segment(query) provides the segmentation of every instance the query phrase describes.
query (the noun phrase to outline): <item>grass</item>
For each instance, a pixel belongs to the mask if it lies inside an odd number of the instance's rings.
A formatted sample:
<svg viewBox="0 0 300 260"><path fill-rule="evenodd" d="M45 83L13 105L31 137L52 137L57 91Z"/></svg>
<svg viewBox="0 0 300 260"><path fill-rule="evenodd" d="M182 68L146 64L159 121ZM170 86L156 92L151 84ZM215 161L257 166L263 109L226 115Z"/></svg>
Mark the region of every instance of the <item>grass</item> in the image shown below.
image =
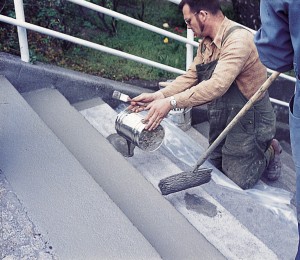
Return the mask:
<svg viewBox="0 0 300 260"><path fill-rule="evenodd" d="M120 81L127 81L132 79L151 80L157 80L173 78L179 74L172 73L147 65L142 64L137 62L71 43L65 44L66 42L33 32L28 31L28 35L29 42L31 62L40 61L91 74ZM91 18L90 20L75 16L79 19L70 19L74 26L80 29L71 31L69 34L107 47L180 69L185 69L185 56L186 51L185 44L171 39L170 38L168 43L164 43L164 36L130 24L122 21L117 21L117 33L113 35L106 33L103 29L103 27L94 11L88 11ZM145 11L143 18L143 22L162 28L163 23L167 23L171 26L167 30L185 36L186 31L184 22L176 4L165 1L154 0L150 1L146 0ZM128 2L118 8L118 12L132 17L137 15L138 7ZM4 46L4 51L7 50L14 53L18 52L17 39L16 35L9 38L15 41L13 48L6 48L5 45L0 43L0 48ZM106 15L106 21L109 23L112 19ZM58 16L52 19L58 19Z"/></svg>
<svg viewBox="0 0 300 260"><path fill-rule="evenodd" d="M163 37L144 30L140 28L129 30L128 25L123 24L119 24L120 33L112 37L108 37L105 35L100 35L89 40L123 52L138 56L174 67L178 67L182 69L185 67L185 45L171 41L167 44L163 43ZM87 48L78 46L74 46L68 53L65 53L65 65L81 70L85 70L90 73L119 80L131 78L139 78L151 80L158 77L169 77L171 73L167 73L155 68L122 58Z"/></svg>
<svg viewBox="0 0 300 260"><path fill-rule="evenodd" d="M164 43L164 36L158 34L122 21L118 21L117 28L117 35L111 36L102 32L97 28L88 28L90 33L85 35L86 39L105 46L111 48L147 59L174 67L185 70L185 53L186 51L185 44L171 39L170 38L168 44ZM117 80L141 79L148 80L152 80L164 78L172 78L177 75L146 65L109 54L83 47L77 46L73 46L65 55L65 59L59 64L62 66L71 67L77 70L84 71L88 73ZM153 1L153 3L146 6L144 21L155 26L162 28L163 23L168 22L170 25L169 31L174 31L174 28L182 26L182 21L178 24L176 24L178 13L177 6L167 1ZM157 8L164 10L168 12L158 12ZM185 28L181 28L183 35L186 31Z"/></svg>
<svg viewBox="0 0 300 260"><path fill-rule="evenodd" d="M30 52L32 62L36 61L40 61L103 77L120 81L127 81L132 79L151 80L163 80L176 77L178 74L167 72L161 69L156 68L123 58L78 45L72 44L33 32L28 31ZM71 15L66 21L71 21L73 30L68 34L114 49L180 69L185 70L186 45L180 42L168 38L168 43L164 43L164 36L158 34L122 21L117 21L117 33L112 36L104 31L95 12L93 11L88 11L90 20L84 19L79 15ZM185 37L186 35L186 26L177 5L166 0L144 0L145 6L143 22L162 28L164 23L169 23L169 28L165 29ZM118 11L123 14L133 17L140 13L141 7L140 2L132 0L120 3ZM60 30L66 25L56 23L61 19L59 9L55 12L51 9L43 9L43 14L47 16L50 21L47 26L54 25ZM0 43L0 49L13 53L18 55L18 42L16 34L7 34L9 39L15 41L8 46L5 42ZM111 17L106 17L106 21L110 22ZM72 8L77 8L77 6L72 5ZM28 21L32 17L26 17ZM67 7L68 12L72 12ZM52 10L51 15L48 13ZM39 12L37 16L41 15Z"/></svg>

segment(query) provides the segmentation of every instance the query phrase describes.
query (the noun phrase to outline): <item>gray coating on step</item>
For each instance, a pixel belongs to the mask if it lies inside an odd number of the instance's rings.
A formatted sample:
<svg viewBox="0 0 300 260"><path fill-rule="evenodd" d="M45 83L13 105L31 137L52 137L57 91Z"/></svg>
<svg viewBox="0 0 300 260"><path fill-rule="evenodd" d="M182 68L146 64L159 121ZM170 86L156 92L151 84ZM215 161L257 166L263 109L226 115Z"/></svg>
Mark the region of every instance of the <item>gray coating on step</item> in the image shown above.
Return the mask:
<svg viewBox="0 0 300 260"><path fill-rule="evenodd" d="M211 244L149 183L140 173L127 162L121 154L117 152L107 140L79 114L57 90L47 89L24 94L26 100L72 153L82 165L138 229L155 249L163 259L199 259L199 256L204 259L224 259L220 252ZM61 113L56 113L59 106Z"/></svg>
<svg viewBox="0 0 300 260"><path fill-rule="evenodd" d="M283 190L276 190L274 195L270 190L261 191L259 187L244 192L219 171L206 161L202 167L213 168L213 180L204 185L166 196L176 209L180 212L210 241L229 259L249 259L253 258L276 259L275 252L279 258L290 259L295 253L297 242L297 227L293 221L294 212L289 206L289 200L274 204L274 199L269 200L268 195L280 202ZM184 133L175 127L170 128L167 119L164 123L167 135L162 148L152 153L146 153L137 148L134 156L126 159L156 187L159 181L170 174L190 170L193 164L189 167L183 163L182 158L186 162L192 163L191 153L201 154L207 145L207 140L193 128ZM113 125L116 112L106 104L102 104L95 107L84 109L81 112L85 117L105 138L115 132ZM203 212L208 211L212 203L216 207L217 214L201 214L195 210L204 207ZM288 242L282 244L282 237L290 237ZM188 206L185 197L186 192L190 194ZM201 203L202 199L211 203ZM118 111L125 109L121 106ZM197 145L199 140L202 146ZM276 237L271 236L276 233Z"/></svg>
<svg viewBox="0 0 300 260"><path fill-rule="evenodd" d="M25 207L29 217L37 226L40 231L54 248L54 253L61 259L150 259L161 259L159 254L111 199L94 180L70 152L38 116L15 89L4 77L0 77L0 90L2 94L0 98L1 139L0 151L1 169L21 202Z"/></svg>
<svg viewBox="0 0 300 260"><path fill-rule="evenodd" d="M21 92L37 89L43 87L56 88L67 97L70 102L75 102L92 98L99 96L106 100L113 88L132 95L134 95L146 90L117 82L75 72L53 66L42 64L32 64L21 62L19 58L8 54L0 53L0 73L4 74L13 82L15 87ZM280 222L275 211L265 209L250 198L231 189L220 189L220 186L216 185L211 182L202 186L206 192L225 207L234 217L252 233L260 239L271 249L278 255L279 259L292 259L296 249L296 238L291 230L287 226L285 221ZM291 157L288 153L283 153L283 175L278 182L268 183L268 185L284 189L293 193L295 192L295 174ZM199 211L202 209L196 206L204 202L196 198L207 198L194 193L198 189L190 189L193 191L191 200L188 203L184 202L185 206L189 207L190 211ZM191 136L205 148L208 141L198 131L188 131ZM131 160L136 166L144 161L144 157L139 161L139 152ZM95 106L99 102L104 103L100 99L96 98L91 103L89 100L89 107ZM214 215L213 208L205 214L212 216ZM289 145L283 144L285 150L290 151ZM201 132L202 130L200 125L193 125ZM289 241L283 242L282 238L290 237ZM156 164L160 158L154 158ZM173 203L175 196L169 200ZM230 243L229 236L225 239ZM192 121L199 121L198 117ZM274 85L271 90L277 88ZM283 83L279 82L280 88ZM152 160L150 156L147 160ZM177 161L174 163L181 165ZM235 228L231 226L227 228ZM202 205L209 205L204 203ZM183 196L182 200L185 201Z"/></svg>

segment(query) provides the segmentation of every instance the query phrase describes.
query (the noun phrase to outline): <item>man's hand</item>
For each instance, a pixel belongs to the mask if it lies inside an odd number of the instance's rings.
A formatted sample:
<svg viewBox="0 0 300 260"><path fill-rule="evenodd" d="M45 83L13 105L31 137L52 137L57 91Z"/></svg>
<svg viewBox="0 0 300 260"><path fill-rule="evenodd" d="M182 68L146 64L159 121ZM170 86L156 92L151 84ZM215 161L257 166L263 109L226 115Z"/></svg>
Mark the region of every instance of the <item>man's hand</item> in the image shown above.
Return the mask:
<svg viewBox="0 0 300 260"><path fill-rule="evenodd" d="M131 99L130 101L130 105L128 109L132 110L134 112L139 112L144 110L148 110L150 108L147 108L148 104L155 100L164 98L163 94L161 92L157 91L158 92L150 93L143 93L136 97Z"/></svg>
<svg viewBox="0 0 300 260"><path fill-rule="evenodd" d="M172 108L171 104L170 103L170 98L166 98L162 99L156 100L150 103L146 108L150 110L144 119L145 124L146 123L145 129L146 129L150 131L156 128L167 115Z"/></svg>
<svg viewBox="0 0 300 260"><path fill-rule="evenodd" d="M144 119L144 123L146 124L145 129L149 130L150 131L154 129L160 124L163 119L173 107L170 104L170 98L165 98L163 94L159 91L152 93L143 93L136 97L130 100L131 104L129 107L133 112L139 112L145 110L150 110ZM144 103L145 105L143 106L139 105L140 103Z"/></svg>

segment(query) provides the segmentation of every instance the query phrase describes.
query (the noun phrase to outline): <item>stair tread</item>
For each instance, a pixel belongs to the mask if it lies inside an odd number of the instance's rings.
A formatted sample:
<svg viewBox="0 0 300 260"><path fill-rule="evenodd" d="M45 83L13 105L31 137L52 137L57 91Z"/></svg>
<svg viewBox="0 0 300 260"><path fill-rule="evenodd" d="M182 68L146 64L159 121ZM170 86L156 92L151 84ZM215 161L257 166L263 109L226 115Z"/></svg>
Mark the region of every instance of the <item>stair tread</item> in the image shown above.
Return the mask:
<svg viewBox="0 0 300 260"><path fill-rule="evenodd" d="M132 222L156 250L162 258L178 259L189 258L195 258L201 254L208 258L215 259L221 259L223 258L219 251L212 245L179 213L161 195L136 169L131 166L91 124L73 107L68 102L59 91L52 89L45 89L41 91L35 91L23 94L27 101L35 110L44 121L60 139L89 173ZM59 106L59 114L57 109Z"/></svg>
<svg viewBox="0 0 300 260"><path fill-rule="evenodd" d="M39 228L44 235L50 240L53 247L58 256L63 259L87 259L92 255L96 255L101 258L118 258L127 257L131 259L146 259L151 258L160 259L159 255L143 236L80 164L70 152L45 124L25 101L22 97L4 77L0 77L1 99L0 103L6 105L1 107L0 115L2 123L1 132L1 146L0 150L1 164L1 169L27 211L30 218Z"/></svg>
<svg viewBox="0 0 300 260"><path fill-rule="evenodd" d="M216 247L221 246L225 248L228 242L228 247L234 246L234 253L238 252L241 245L244 248L247 243L257 244L256 247L252 247L248 250L240 250L238 257L245 259L256 254L261 255L266 248L261 244L261 240L269 248L279 255L286 254L286 250L282 246L282 239L280 234L284 234L294 239L294 244L296 244L298 234L281 223L280 216L275 218L269 208L264 205L260 205L259 201L255 200L255 196L244 192L226 187L230 182L228 179L224 181L224 175L219 172L214 176L225 183L225 187L212 181L210 183L185 191L174 194L167 197L175 207L187 217L194 226L204 233L209 241L214 241ZM167 153L160 148L157 152L151 153L141 152L137 147L134 152L134 156L127 159L133 165L156 187L161 178L166 177L171 174L180 173L181 169L171 164L173 163L180 167L180 163L178 159L171 162L166 159ZM113 127L107 128L106 125L112 126L116 117L117 112L113 111L106 103L98 106L80 111L91 124L105 137L115 132ZM205 198L217 206L217 210L220 215L215 216L216 221L211 223L204 220L198 215L193 218L193 209L187 210L185 193L195 196L195 200L197 200L197 196ZM182 137L187 134L187 138L191 137L199 143L202 151L207 147L207 139L203 136L196 129L192 128L185 133L181 133ZM236 240L228 240L220 244L221 237L235 237ZM259 214L261 222L258 226L253 217L255 214ZM278 230L274 231L280 235L276 238L270 239L275 226ZM256 237L254 238L248 233L243 231L245 227ZM227 256L226 253L231 254L223 248L222 253ZM209 231L204 230L203 225L207 227ZM290 251L293 255L293 244ZM237 222L232 219L232 216L238 220ZM260 192L254 190L254 194ZM293 222L290 227L294 228ZM217 233L212 232L217 229ZM177 143L176 139L172 140ZM217 173L217 170L212 171ZM223 221L218 220L223 218ZM161 169L164 169L162 173ZM228 233L233 232L233 234Z"/></svg>

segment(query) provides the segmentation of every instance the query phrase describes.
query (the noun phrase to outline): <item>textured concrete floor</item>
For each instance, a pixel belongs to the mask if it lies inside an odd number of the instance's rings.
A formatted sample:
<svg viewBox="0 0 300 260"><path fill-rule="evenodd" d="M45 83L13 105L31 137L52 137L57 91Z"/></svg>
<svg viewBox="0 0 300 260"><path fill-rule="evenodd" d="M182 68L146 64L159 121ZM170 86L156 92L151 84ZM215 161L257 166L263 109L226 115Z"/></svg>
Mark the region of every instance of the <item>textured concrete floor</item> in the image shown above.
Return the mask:
<svg viewBox="0 0 300 260"><path fill-rule="evenodd" d="M7 260L32 259L51 260L56 259L54 251L51 245L48 241L44 240L39 231L31 221L16 195L2 172L0 172L0 248L0 259Z"/></svg>

